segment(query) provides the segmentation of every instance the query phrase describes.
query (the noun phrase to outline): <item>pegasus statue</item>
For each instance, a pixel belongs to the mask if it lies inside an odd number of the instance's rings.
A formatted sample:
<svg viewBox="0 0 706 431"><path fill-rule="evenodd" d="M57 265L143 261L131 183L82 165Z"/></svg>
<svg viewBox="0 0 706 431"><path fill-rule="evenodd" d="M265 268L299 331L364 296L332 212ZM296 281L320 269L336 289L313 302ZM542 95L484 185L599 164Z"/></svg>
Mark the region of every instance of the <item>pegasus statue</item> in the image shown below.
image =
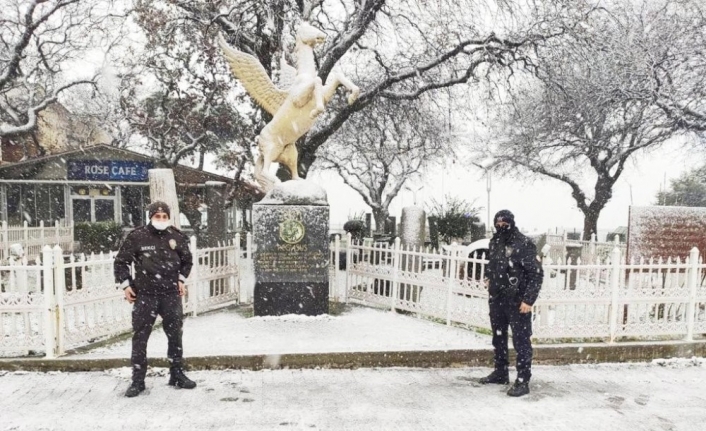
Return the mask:
<svg viewBox="0 0 706 431"><path fill-rule="evenodd" d="M257 138L260 153L255 168L255 178L266 193L273 189L278 179L269 173L270 165L274 162L282 164L290 171L292 179L298 179L298 152L295 142L312 128L318 116L322 113L340 85L349 90L348 103L351 104L359 97L360 89L341 73L330 72L325 84L317 74L314 53L314 48L324 42L326 36L323 32L304 21L297 30L295 50L297 61L297 69L287 64L283 54L280 62L281 76L280 85L286 88L279 88L272 82L265 69L255 57L230 47L223 38L219 36L219 43L234 75L242 84L250 96L265 110L273 116L272 120L265 126Z"/></svg>

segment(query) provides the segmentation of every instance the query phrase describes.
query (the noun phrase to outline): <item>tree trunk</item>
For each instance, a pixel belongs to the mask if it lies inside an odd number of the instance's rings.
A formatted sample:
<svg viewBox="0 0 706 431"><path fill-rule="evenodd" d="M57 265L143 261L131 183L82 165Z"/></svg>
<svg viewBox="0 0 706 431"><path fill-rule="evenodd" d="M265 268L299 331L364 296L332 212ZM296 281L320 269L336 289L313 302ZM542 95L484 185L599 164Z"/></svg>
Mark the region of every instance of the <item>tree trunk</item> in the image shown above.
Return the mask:
<svg viewBox="0 0 706 431"><path fill-rule="evenodd" d="M372 210L375 221L375 233L382 234L386 233L385 230L385 222L389 216L389 211L385 208L386 209L378 208L373 208Z"/></svg>
<svg viewBox="0 0 706 431"><path fill-rule="evenodd" d="M591 240L592 234L596 234L597 239L597 224L602 207L599 209L590 208L584 212L584 224L583 231L582 240L587 241Z"/></svg>
<svg viewBox="0 0 706 431"><path fill-rule="evenodd" d="M205 157L205 151L202 150L200 153L199 157L199 161L198 170L203 171L204 167Z"/></svg>

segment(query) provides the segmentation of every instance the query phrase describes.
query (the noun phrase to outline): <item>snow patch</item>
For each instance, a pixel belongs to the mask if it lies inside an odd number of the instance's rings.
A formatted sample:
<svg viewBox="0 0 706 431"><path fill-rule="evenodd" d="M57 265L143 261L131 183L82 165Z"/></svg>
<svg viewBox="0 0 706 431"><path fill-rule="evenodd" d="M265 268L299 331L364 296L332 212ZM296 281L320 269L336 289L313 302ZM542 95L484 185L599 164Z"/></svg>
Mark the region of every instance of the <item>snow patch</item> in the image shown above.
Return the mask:
<svg viewBox="0 0 706 431"><path fill-rule="evenodd" d="M293 314L285 314L287 315L273 316L261 316L253 317L249 320L273 321L273 320L285 322L299 322L318 321L316 320L324 321L331 320L339 318L338 317L325 314L313 316Z"/></svg>
<svg viewBox="0 0 706 431"><path fill-rule="evenodd" d="M259 204L278 205L328 205L326 191L319 185L309 180L298 179L283 182L275 185L274 189L270 191Z"/></svg>
<svg viewBox="0 0 706 431"><path fill-rule="evenodd" d="M706 358L698 357L694 356L690 358L664 358L656 359L651 362L654 365L658 365L663 367L672 368L700 367L706 367Z"/></svg>

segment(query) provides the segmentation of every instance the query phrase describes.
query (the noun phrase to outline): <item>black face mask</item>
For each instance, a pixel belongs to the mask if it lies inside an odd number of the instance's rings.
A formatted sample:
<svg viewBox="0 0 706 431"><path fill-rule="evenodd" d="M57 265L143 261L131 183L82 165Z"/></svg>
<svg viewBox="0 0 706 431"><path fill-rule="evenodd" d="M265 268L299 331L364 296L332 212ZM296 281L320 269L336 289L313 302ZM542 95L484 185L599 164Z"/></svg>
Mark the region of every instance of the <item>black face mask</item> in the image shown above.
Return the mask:
<svg viewBox="0 0 706 431"><path fill-rule="evenodd" d="M497 226L496 224L495 228L497 233L506 233L510 231L511 229L511 225L509 224L508 224L501 226Z"/></svg>

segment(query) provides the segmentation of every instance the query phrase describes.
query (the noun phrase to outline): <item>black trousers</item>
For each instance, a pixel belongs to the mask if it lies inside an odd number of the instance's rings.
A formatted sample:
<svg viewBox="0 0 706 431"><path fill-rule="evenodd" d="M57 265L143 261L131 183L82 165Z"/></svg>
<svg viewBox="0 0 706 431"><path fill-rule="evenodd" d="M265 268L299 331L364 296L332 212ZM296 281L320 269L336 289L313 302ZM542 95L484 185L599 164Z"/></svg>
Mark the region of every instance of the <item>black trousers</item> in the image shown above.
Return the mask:
<svg viewBox="0 0 706 431"><path fill-rule="evenodd" d="M509 365L508 342L508 327L512 329L513 344L517 354L516 368L518 380L528 382L531 377L531 366L533 351L531 343L532 327L532 313L520 314L519 309L521 301L514 298L492 298L489 302L491 328L493 332L494 360L496 370L507 374Z"/></svg>
<svg viewBox="0 0 706 431"><path fill-rule="evenodd" d="M133 332L131 361L132 365L132 381L144 381L147 369L147 345L153 326L158 315L163 318L163 329L168 339L168 350L167 354L172 368L180 368L182 364L183 353L182 344L182 336L183 318L181 297L176 294L160 296L139 295L133 306L132 315Z"/></svg>

